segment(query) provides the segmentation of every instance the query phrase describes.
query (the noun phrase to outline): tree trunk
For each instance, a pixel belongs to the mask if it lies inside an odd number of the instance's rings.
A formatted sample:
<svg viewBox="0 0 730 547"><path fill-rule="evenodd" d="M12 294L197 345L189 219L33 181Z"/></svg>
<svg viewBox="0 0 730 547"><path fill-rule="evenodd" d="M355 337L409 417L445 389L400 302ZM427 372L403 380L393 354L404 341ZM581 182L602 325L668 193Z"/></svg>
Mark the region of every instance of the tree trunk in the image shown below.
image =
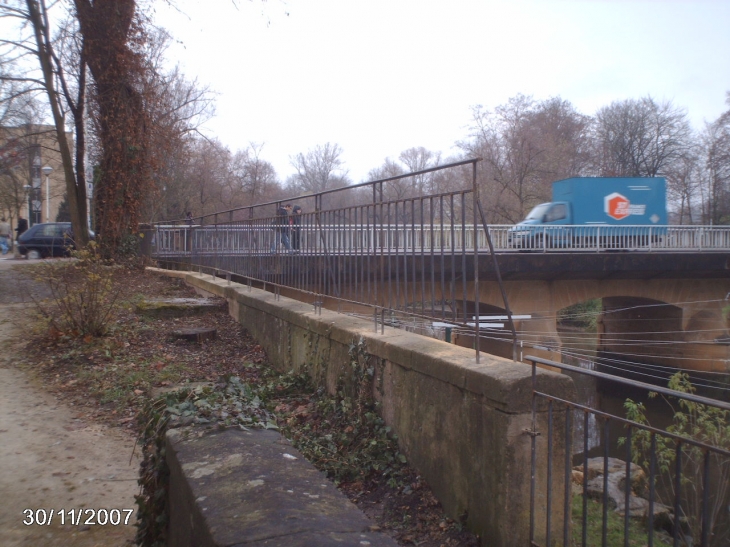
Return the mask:
<svg viewBox="0 0 730 547"><path fill-rule="evenodd" d="M99 167L100 175L95 185L96 224L101 249L104 256L113 257L124 253L128 238L137 228L144 189L149 179L146 124L147 118L141 88L142 63L130 47L129 41L134 29L135 0L73 0L84 41L84 54L95 83L95 96L102 153Z"/></svg>
<svg viewBox="0 0 730 547"><path fill-rule="evenodd" d="M45 16L45 6L41 7L36 0L26 0L26 5L35 36L39 60L44 79L44 86L48 96L56 131L56 137L62 162L74 237L77 248L84 248L89 240L87 217L85 180L83 176L84 162L77 164L78 174L74 169L74 164L72 154L66 138L65 125L65 119L58 104L60 91L56 91L49 30ZM74 122L77 127L81 125L81 143L83 147L83 105L80 111L74 112ZM80 180L76 177L81 174Z"/></svg>

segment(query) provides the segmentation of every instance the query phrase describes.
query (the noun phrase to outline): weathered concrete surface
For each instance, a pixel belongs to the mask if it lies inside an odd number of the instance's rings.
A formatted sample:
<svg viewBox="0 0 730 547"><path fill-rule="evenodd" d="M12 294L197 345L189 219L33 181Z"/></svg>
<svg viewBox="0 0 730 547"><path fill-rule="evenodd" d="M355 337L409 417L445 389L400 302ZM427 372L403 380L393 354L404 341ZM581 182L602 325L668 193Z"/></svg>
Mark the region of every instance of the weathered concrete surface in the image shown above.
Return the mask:
<svg viewBox="0 0 730 547"><path fill-rule="evenodd" d="M170 272L203 292L227 297L230 313L264 346L272 363L280 369L306 371L332 393L340 382L346 384L351 373L352 345L364 347L369 363L376 371L374 395L382 404L383 417L398 435L400 446L412 466L419 469L452 519L465 519L468 527L482 537L483 544L495 547L529 544L531 438L527 431L531 428L532 387L530 366L485 354L477 365L474 351L386 326L384 334L375 333L371 322L326 310L315 313L311 305L206 275ZM552 511L553 537L562 537L565 440L564 412L553 413L553 462L562 462L553 466ZM546 522L548 421L545 407L539 407L537 416L536 523L537 542L544 535ZM538 370L537 390L567 399L575 397L572 379L557 373Z"/></svg>
<svg viewBox="0 0 730 547"><path fill-rule="evenodd" d="M371 546L394 547L398 544L388 536L368 531L372 524L361 512L277 432L233 429L203 433L195 429L182 428L169 430L166 437L167 461L171 472L169 493L170 523L168 544L175 547L262 546L278 547L333 546Z"/></svg>
<svg viewBox="0 0 730 547"><path fill-rule="evenodd" d="M186 329L180 329L172 332L173 337L195 343L200 344L208 340L214 340L217 336L217 330L212 328L188 328Z"/></svg>

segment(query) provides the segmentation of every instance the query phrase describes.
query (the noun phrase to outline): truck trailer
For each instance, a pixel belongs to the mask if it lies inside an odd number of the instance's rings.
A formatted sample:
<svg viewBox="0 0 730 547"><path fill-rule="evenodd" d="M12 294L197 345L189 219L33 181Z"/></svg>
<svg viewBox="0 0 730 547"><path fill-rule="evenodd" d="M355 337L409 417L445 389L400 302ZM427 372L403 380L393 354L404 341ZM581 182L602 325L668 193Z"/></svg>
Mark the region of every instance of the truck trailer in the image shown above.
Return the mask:
<svg viewBox="0 0 730 547"><path fill-rule="evenodd" d="M664 178L575 177L554 182L552 187L553 201L535 206L525 219L510 229L508 239L510 245L517 248L529 249L556 248L630 248L646 246L658 241L666 234L667 219L666 202L666 183Z"/></svg>

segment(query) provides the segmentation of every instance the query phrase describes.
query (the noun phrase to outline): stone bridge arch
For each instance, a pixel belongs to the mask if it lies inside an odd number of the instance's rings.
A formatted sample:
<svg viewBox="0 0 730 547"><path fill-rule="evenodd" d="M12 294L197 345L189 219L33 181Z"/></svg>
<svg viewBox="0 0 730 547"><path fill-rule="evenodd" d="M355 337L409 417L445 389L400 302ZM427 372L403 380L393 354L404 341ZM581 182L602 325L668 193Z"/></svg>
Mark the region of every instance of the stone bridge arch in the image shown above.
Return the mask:
<svg viewBox="0 0 730 547"><path fill-rule="evenodd" d="M506 281L504 285L512 313L516 315L531 315L531 319L516 321L516 329L536 347L531 354L559 361L561 344L557 331L557 312L563 308L599 297L612 311L609 320L604 313L598 329L607 350L617 350L621 340L642 333L653 347L659 346L659 342L672 340L682 342L671 350L664 348L659 355L652 355L657 363L671 366L681 362L684 368L705 371L727 371L730 360L730 338L728 317L730 310L730 280L724 279L576 279ZM480 281L479 301L505 309L498 283L491 281ZM636 314L637 302L641 305L638 309L649 315L654 325L663 325L662 333L646 337L646 331L639 330ZM507 355L504 349L498 354L511 357L511 348ZM615 311L622 306L628 309L624 312ZM474 294L472 285L468 294ZM650 303L655 309L646 307Z"/></svg>
<svg viewBox="0 0 730 547"><path fill-rule="evenodd" d="M650 355L657 364L672 366L678 363L691 370L727 372L730 368L730 334L728 330L730 279L716 278L704 279L664 278L634 279L526 279L505 281L504 286L513 315L530 315L529 319L515 320L515 326L523 343L518 349L518 359L530 355L560 361L562 345L557 330L557 312L565 307L596 298L611 303L613 299L628 299L634 302L650 301L672 316L672 325L662 338L680 342L664 355ZM444 303L456 297L459 304L466 298L466 311L463 306L446 314L455 312L459 318L475 316L474 281L468 281L455 292L450 288L421 282L391 283L377 296L378 305L388 308L428 311L419 301ZM622 316L614 314L610 322L600 321L599 330L606 350L618 349L619 342L609 343L612 338L634 338L640 333L629 312ZM504 314L505 306L499 284L490 280L479 280L479 314ZM508 331L486 337L480 341L480 350L512 359L512 343ZM473 334L462 332L451 337L453 342L468 347L474 347ZM343 298L356 300L355 288L344 286L342 292ZM661 336L646 340L656 347ZM655 318L655 323L669 327L670 323ZM363 306L363 314L371 313ZM633 303L624 307L635 308Z"/></svg>

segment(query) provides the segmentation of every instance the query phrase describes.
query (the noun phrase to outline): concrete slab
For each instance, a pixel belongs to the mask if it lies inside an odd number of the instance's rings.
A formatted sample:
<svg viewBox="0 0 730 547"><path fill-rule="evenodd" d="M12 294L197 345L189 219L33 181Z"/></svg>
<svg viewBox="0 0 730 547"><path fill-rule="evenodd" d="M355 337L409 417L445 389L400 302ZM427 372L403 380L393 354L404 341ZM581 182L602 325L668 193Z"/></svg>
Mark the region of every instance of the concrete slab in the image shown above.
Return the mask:
<svg viewBox="0 0 730 547"><path fill-rule="evenodd" d="M152 299L144 300L136 305L135 310L137 314L149 317L161 318L184 317L203 314L214 311L227 310L228 305L225 299L219 298L171 298L169 299Z"/></svg>
<svg viewBox="0 0 730 547"><path fill-rule="evenodd" d="M266 546L275 547L322 546L373 546L394 547L398 544L391 538L368 530L373 523L278 433L273 431L245 431L232 429L202 433L199 428L181 428L167 431L167 460L171 471L169 497L170 519L170 534L168 544L180 547L193 546Z"/></svg>

